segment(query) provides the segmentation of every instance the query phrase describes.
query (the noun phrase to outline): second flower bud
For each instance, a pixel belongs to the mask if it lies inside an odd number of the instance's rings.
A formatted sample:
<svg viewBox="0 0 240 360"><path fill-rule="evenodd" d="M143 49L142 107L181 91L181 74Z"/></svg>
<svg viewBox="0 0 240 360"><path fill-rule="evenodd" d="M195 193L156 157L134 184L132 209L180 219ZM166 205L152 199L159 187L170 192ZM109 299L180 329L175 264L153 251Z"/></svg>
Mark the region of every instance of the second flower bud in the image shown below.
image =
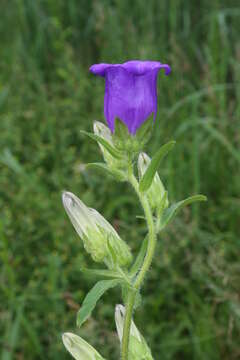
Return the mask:
<svg viewBox="0 0 240 360"><path fill-rule="evenodd" d="M75 229L80 237L82 238L85 249L92 257L95 262L104 262L108 267L112 268L116 265L123 267L128 265L132 259L131 253L127 245L119 236L113 227L109 224L105 218L94 209L89 208L76 196L70 192L64 192L62 196L64 207Z"/></svg>

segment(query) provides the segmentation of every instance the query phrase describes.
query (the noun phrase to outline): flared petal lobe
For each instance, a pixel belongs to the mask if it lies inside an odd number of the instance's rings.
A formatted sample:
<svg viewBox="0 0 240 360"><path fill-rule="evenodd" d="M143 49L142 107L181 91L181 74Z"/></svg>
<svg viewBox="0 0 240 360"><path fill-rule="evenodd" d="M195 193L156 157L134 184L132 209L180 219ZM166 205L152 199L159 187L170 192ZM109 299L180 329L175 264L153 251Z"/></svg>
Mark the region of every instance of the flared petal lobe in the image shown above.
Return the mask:
<svg viewBox="0 0 240 360"><path fill-rule="evenodd" d="M130 134L134 136L137 130L147 119L152 114L154 114L154 120L157 112L157 78L158 72L162 67L165 71L166 76L171 72L169 65L154 61L140 61L134 60L121 64L97 64L90 67L90 71L96 75L105 77L106 83L105 87L104 110L104 114L111 132L114 132L115 119L118 118L126 125Z"/></svg>

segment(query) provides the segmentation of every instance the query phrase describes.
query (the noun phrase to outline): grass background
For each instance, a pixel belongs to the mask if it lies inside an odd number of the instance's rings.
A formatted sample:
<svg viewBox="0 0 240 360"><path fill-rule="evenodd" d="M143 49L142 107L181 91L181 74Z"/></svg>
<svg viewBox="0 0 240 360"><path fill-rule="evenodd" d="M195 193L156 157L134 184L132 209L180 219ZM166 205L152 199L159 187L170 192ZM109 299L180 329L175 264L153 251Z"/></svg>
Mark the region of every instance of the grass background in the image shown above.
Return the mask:
<svg viewBox="0 0 240 360"><path fill-rule="evenodd" d="M208 195L208 203L186 208L163 234L158 243L156 256L143 290L144 296L143 306L136 311L135 320L151 345L155 359L231 360L240 358L240 261L239 225L240 211L239 191L240 139L240 3L236 0L181 0L135 0L131 2L124 0L1 0L0 42L0 205L1 209L0 226L0 360L25 359L70 359L61 342L61 332L68 330L75 331L75 314L86 293L95 282L80 273L80 266L94 265L85 254L81 243L66 216L61 203L61 190L66 189L75 193L90 206L94 207L113 223L135 252L139 247L145 230L141 221L135 218L140 212L136 197L127 185L115 183L99 174L86 171L83 164L101 159L96 145L79 134L81 129L90 130L94 119L103 120L104 81L89 74L88 67L97 62L120 62L130 59L154 59L169 63L173 67L170 77L159 76L159 108L156 130L148 148L150 156L162 144L171 139L177 140L177 146L159 170L169 192L170 200L175 201L199 192ZM113 318L114 304L120 301L118 290L113 290L100 301L91 318L78 333L93 344L108 359L118 359L118 345Z"/></svg>

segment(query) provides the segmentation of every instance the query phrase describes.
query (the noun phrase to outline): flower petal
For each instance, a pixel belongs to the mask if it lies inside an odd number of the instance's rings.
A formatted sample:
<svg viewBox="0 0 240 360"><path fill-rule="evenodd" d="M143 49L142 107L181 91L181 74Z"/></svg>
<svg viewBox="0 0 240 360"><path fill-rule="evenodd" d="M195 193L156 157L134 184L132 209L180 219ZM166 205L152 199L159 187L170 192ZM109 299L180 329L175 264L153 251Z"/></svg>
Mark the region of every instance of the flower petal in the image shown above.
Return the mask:
<svg viewBox="0 0 240 360"><path fill-rule="evenodd" d="M171 67L167 64L163 64L157 61L145 61L135 60L131 60L121 64L112 64L104 63L96 64L92 65L89 69L93 74L98 75L103 77L105 76L107 71L111 68L117 67L121 67L128 71L134 75L143 75L148 72L151 71L156 70L160 70L161 68L165 69L165 75L168 75L171 71Z"/></svg>
<svg viewBox="0 0 240 360"><path fill-rule="evenodd" d="M160 62L154 61L146 61L130 60L132 61L125 62L122 66L131 73L135 75L143 75L150 71L156 70L160 70L161 68L165 69L165 74L167 75L170 73L171 69L169 65L165 64L161 64Z"/></svg>
<svg viewBox="0 0 240 360"><path fill-rule="evenodd" d="M131 73L123 67L119 66L110 67L106 73L106 83L104 107L104 113L111 131L114 132L114 126L115 118L118 117L128 128L130 134L134 135L136 131L149 116L153 113L156 115L157 109L157 71L151 71L141 76L137 76Z"/></svg>
<svg viewBox="0 0 240 360"><path fill-rule="evenodd" d="M111 132L114 132L115 119L118 118L126 125L130 134L134 135L139 127L153 114L155 119L157 111L157 76L160 69L164 69L167 76L170 73L171 69L169 65L161 63L157 61L146 61L133 60L120 64L111 64L103 63L92 65L89 70L96 75L105 77L106 81L104 104L104 114Z"/></svg>
<svg viewBox="0 0 240 360"><path fill-rule="evenodd" d="M92 65L89 69L89 71L96 75L98 75L104 77L105 75L105 73L106 69L112 66L111 64L101 63L100 64L96 64Z"/></svg>

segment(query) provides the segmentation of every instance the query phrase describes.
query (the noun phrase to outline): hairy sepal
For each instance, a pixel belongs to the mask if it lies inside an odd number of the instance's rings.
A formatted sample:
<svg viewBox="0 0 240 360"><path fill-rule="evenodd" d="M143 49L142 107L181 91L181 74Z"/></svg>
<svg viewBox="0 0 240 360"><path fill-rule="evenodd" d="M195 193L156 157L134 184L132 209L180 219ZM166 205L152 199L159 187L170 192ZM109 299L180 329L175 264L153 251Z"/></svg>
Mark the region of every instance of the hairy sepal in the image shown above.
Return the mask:
<svg viewBox="0 0 240 360"><path fill-rule="evenodd" d="M134 155L140 152L144 147L146 143L150 137L153 124L153 116L150 116L141 126L137 131L135 135L130 134L127 127L120 119L116 118L115 121L115 128L114 133L112 137L114 146L120 151L128 154L134 157Z"/></svg>

